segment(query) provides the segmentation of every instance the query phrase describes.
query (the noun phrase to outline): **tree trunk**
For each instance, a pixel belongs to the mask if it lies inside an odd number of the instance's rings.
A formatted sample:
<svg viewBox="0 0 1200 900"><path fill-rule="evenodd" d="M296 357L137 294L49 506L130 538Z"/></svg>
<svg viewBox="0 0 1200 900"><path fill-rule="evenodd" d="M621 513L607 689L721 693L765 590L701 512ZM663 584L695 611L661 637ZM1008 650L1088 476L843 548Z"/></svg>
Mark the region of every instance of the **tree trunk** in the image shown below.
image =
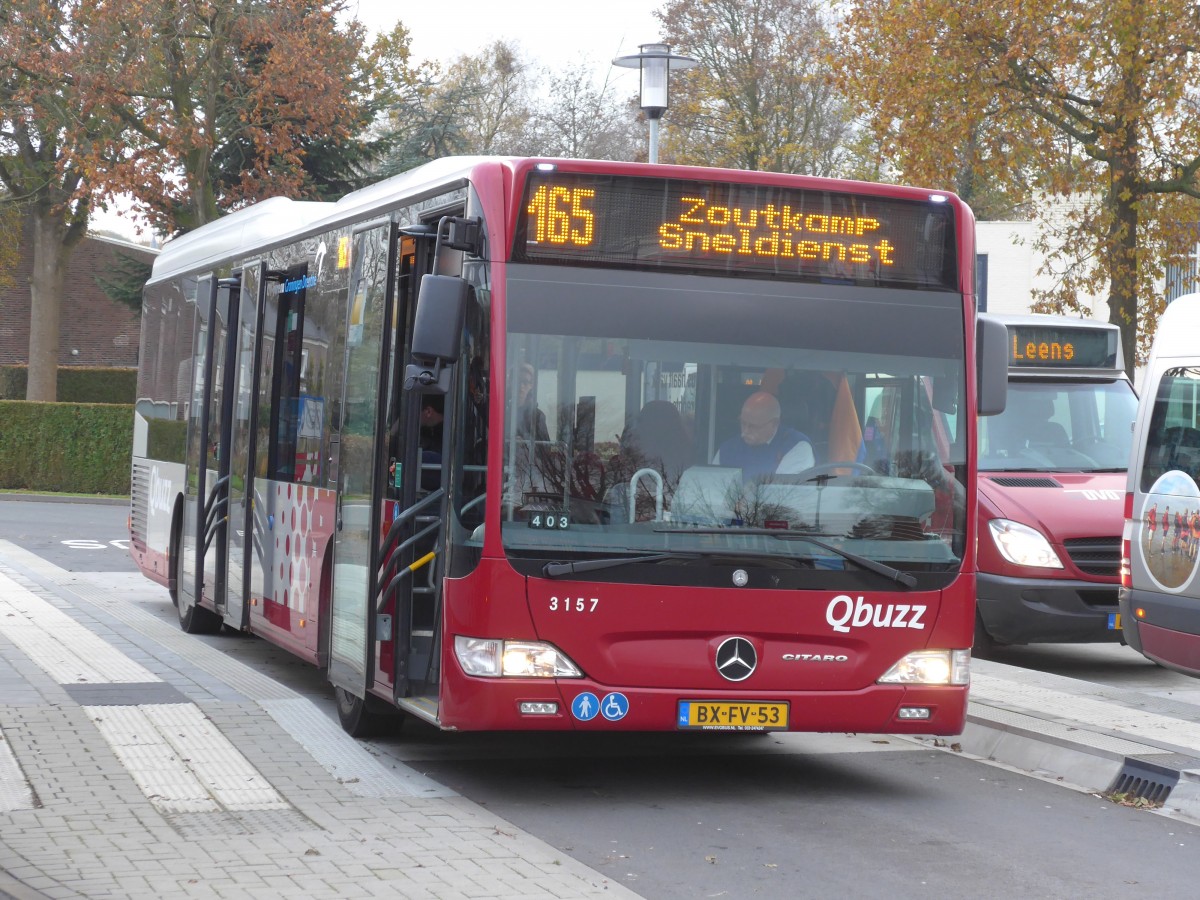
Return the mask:
<svg viewBox="0 0 1200 900"><path fill-rule="evenodd" d="M60 346L60 313L68 261L75 244L67 241L68 230L61 217L37 205L31 209L32 263L29 354L26 401L54 402L57 398L57 374Z"/></svg>
<svg viewBox="0 0 1200 900"><path fill-rule="evenodd" d="M1120 328L1125 371L1132 378L1136 369L1138 320L1138 260L1137 256L1139 219L1137 207L1138 195L1134 192L1131 178L1126 177L1115 180L1110 198L1112 216L1108 240L1108 265L1110 278L1109 311L1109 322Z"/></svg>

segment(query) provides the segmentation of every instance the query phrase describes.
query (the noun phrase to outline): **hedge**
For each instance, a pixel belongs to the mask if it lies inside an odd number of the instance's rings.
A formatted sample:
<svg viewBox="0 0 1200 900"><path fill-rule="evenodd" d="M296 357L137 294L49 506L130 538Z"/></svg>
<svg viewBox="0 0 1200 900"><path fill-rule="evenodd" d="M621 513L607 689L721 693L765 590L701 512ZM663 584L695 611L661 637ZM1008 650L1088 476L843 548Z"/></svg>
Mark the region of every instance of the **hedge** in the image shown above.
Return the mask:
<svg viewBox="0 0 1200 900"><path fill-rule="evenodd" d="M137 369L129 368L60 366L57 371L57 398L58 402L79 403L133 404L136 393ZM0 400L25 400L27 387L27 365L2 365L0 369Z"/></svg>
<svg viewBox="0 0 1200 900"><path fill-rule="evenodd" d="M116 404L45 403L0 400L0 488L90 494L128 495L130 488L133 416L133 405Z"/></svg>

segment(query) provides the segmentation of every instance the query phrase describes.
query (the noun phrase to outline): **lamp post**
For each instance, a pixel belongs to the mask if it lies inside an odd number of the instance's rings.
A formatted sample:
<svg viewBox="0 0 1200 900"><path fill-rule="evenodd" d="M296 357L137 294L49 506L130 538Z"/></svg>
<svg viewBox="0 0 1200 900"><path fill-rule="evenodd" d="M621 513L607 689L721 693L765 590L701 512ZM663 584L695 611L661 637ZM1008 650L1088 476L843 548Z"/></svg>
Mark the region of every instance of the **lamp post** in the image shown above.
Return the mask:
<svg viewBox="0 0 1200 900"><path fill-rule="evenodd" d="M640 53L618 57L613 60L613 65L628 68L638 68L640 72L640 105L649 123L649 163L658 163L658 144L659 122L669 105L668 81L671 70L687 70L698 65L698 61L690 57L671 54L669 45L657 43L639 45Z"/></svg>

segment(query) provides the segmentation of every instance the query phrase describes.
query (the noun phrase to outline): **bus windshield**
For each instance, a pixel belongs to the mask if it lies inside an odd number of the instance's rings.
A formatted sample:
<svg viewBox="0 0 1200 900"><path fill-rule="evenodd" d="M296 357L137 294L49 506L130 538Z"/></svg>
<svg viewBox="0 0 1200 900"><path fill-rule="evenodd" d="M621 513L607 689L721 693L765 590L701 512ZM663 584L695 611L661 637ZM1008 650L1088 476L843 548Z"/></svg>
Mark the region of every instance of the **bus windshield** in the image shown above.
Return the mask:
<svg viewBox="0 0 1200 900"><path fill-rule="evenodd" d="M1060 471L1083 472L1124 471L1128 465L1132 438L1130 426L1136 412L1137 397L1127 379L1098 381L1009 381L1007 407L1001 415L980 419L980 470L985 471Z"/></svg>
<svg viewBox="0 0 1200 900"><path fill-rule="evenodd" d="M671 560L719 559L746 566L773 565L792 573L779 579L779 587L819 586L834 573L864 568L862 559L905 573L954 573L962 556L964 537L965 438L957 407L964 381L961 296L947 292L878 291L839 285L806 286L696 276L607 271L592 280L585 270L512 265L507 288L508 319L503 542L510 559L536 573L546 561L612 558ZM620 579L623 568L604 568L604 577Z"/></svg>

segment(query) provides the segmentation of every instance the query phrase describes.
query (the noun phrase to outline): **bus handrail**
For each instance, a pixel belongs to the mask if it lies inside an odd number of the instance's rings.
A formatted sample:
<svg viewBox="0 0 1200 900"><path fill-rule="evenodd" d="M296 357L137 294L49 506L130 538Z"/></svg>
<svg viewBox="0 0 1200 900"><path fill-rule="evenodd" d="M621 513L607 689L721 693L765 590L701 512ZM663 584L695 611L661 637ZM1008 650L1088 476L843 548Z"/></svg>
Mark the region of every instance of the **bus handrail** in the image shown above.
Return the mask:
<svg viewBox="0 0 1200 900"><path fill-rule="evenodd" d="M384 539L381 546L385 548L393 541L399 528L412 519L427 506L436 501L440 501L445 492L444 488L439 487L400 513L394 518Z"/></svg>
<svg viewBox="0 0 1200 900"><path fill-rule="evenodd" d="M227 508L229 499L227 489L230 478L228 474L217 480L205 505L205 530L203 547L201 553L202 558L206 553L221 524L227 521L227 516L222 518L218 516L222 508Z"/></svg>
<svg viewBox="0 0 1200 900"><path fill-rule="evenodd" d="M655 502L655 521L662 521L663 517L664 496L664 486L662 474L652 467L645 467L635 472L630 481L630 487L628 500L629 508L629 522L636 522L636 510L637 488L638 484L643 477L649 476L656 483Z"/></svg>
<svg viewBox="0 0 1200 900"><path fill-rule="evenodd" d="M420 558L397 572L380 593L376 601L375 611L380 612L395 589L404 578L433 560L436 556L436 550L430 551ZM440 522L433 522L424 529L404 541L390 554L387 562L380 573L380 582L392 567L394 561L399 558L402 552L430 534L435 533L440 529Z"/></svg>

